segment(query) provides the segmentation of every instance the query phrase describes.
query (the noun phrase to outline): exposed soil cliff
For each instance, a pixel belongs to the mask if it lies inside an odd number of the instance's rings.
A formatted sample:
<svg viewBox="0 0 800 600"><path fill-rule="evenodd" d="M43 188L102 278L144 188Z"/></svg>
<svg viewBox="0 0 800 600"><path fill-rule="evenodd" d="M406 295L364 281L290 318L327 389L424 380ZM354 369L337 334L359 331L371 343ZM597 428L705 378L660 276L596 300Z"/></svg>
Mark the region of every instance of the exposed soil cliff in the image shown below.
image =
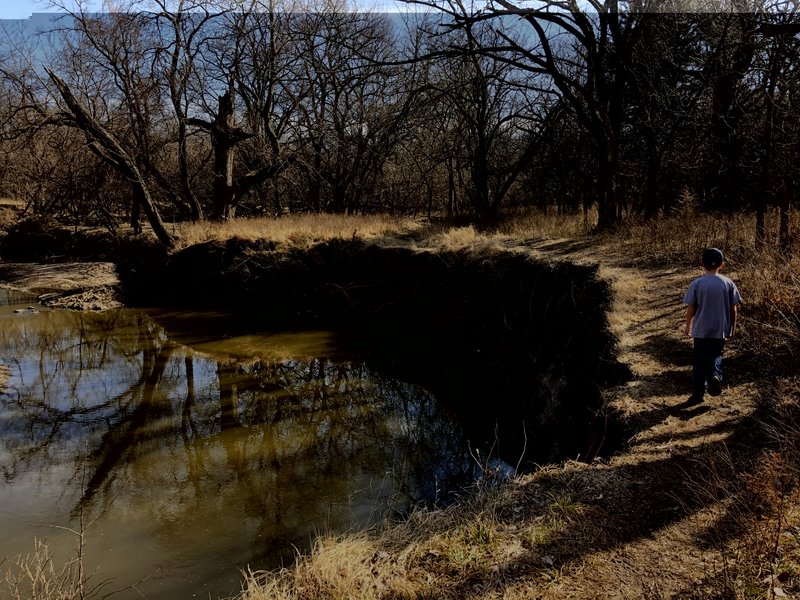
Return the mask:
<svg viewBox="0 0 800 600"><path fill-rule="evenodd" d="M269 242L251 242L235 239L195 245L171 255L161 268L123 268L121 274L131 302L226 309L248 314L256 326L276 329L322 327L359 338L361 345L372 349L367 358L373 365L429 387L442 400L484 428L488 418L496 422L502 457L516 464L525 451L528 460L538 462L569 457L588 458L612 446L600 390L625 378L626 370L614 358L615 339L610 335L606 314L611 300L608 285L598 279L596 267L537 260L517 252L437 252L398 247L385 248L358 241L331 241L305 249L276 250Z"/></svg>

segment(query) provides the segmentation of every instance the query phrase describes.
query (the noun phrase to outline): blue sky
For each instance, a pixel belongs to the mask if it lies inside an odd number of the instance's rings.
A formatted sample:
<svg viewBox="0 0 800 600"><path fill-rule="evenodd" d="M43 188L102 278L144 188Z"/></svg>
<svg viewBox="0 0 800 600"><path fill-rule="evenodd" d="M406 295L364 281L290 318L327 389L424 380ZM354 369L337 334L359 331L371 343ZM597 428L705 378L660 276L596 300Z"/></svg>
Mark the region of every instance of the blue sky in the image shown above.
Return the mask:
<svg viewBox="0 0 800 600"><path fill-rule="evenodd" d="M35 12L59 12L58 8L52 8L50 0L0 0L0 19L25 19ZM373 9L381 8L391 12L408 9L400 0L359 0L358 5ZM100 12L103 7L103 0L83 0L83 5L87 10ZM56 0L61 4L74 8L78 0Z"/></svg>
<svg viewBox="0 0 800 600"><path fill-rule="evenodd" d="M58 12L58 9L51 7L51 0L0 0L0 19L25 19L35 12ZM400 0L358 0L357 5L372 9L380 9L392 12L409 10L409 6L405 4ZM87 10L101 12L104 4L103 0L82 0L83 4ZM53 0L59 3L73 7L81 0ZM587 4L583 1L579 0L579 4Z"/></svg>
<svg viewBox="0 0 800 600"><path fill-rule="evenodd" d="M28 17L35 12L52 12L58 10L51 7L48 0L0 0L0 19L23 19ZM90 9L99 10L102 6L102 0L92 0L85 3ZM73 4L71 1L65 4Z"/></svg>

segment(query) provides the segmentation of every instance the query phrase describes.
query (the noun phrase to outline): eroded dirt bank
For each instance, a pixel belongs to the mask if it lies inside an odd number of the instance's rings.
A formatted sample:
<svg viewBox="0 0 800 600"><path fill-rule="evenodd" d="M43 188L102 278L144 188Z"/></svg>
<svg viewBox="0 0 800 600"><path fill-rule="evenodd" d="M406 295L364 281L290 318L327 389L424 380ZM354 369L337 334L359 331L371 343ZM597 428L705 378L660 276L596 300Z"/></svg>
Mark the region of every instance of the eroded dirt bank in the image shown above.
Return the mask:
<svg viewBox="0 0 800 600"><path fill-rule="evenodd" d="M398 247L381 247L355 240L330 241L307 249L277 250L269 243L234 239L191 246L173 255L159 269L122 266L121 276L131 302L226 309L249 315L255 326L275 329L321 327L358 339L359 344L369 349L370 364L425 386L479 428L496 421L501 457L515 465L524 454L530 464L565 458L587 458L614 448L619 435L611 435L600 391L626 377L627 370L615 360L615 342L605 317L611 298L607 284L598 278L596 267L537 260L528 255L509 251L437 252Z"/></svg>

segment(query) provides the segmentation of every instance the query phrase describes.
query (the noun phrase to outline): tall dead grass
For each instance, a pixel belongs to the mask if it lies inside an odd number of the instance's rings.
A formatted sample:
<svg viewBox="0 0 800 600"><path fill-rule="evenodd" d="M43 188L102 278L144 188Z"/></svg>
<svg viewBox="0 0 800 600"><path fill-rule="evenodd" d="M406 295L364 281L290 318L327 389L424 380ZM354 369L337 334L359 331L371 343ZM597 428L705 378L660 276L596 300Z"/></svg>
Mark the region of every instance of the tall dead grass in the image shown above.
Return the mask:
<svg viewBox="0 0 800 600"><path fill-rule="evenodd" d="M76 558L57 565L55 560L46 542L38 539L34 541L34 549L32 553L18 556L7 568L1 583L5 590L0 596L20 600L79 600L95 596L91 591L87 594L80 561Z"/></svg>
<svg viewBox="0 0 800 600"><path fill-rule="evenodd" d="M583 505L566 490L532 492L537 476L549 474L545 468L539 473L511 484L485 486L468 495L457 505L437 510L419 509L400 523L386 524L376 531L345 535L325 535L317 539L310 554L298 555L296 565L276 571L246 573L246 586L236 600L289 600L461 598L475 593L519 584L517 573L525 570L529 581L544 588L560 579L560 569L551 549L555 540L587 516ZM524 595L511 594L508 598L528 598Z"/></svg>
<svg viewBox="0 0 800 600"><path fill-rule="evenodd" d="M375 240L379 238L398 236L408 236L422 227L422 223L418 220L410 218L401 218L384 215L349 216L343 215L318 215L289 215L273 218L239 219L224 223L217 223L208 221L175 225L179 248L210 241L222 241L235 237L250 240L266 240L281 245L303 248L322 241L337 239L352 239Z"/></svg>
<svg viewBox="0 0 800 600"><path fill-rule="evenodd" d="M585 212L580 211L571 213L559 214L551 210L527 209L518 211L498 228L498 233L514 237L532 237L546 239L558 239L562 238L579 239L586 237L593 231L597 221L597 210L593 208Z"/></svg>

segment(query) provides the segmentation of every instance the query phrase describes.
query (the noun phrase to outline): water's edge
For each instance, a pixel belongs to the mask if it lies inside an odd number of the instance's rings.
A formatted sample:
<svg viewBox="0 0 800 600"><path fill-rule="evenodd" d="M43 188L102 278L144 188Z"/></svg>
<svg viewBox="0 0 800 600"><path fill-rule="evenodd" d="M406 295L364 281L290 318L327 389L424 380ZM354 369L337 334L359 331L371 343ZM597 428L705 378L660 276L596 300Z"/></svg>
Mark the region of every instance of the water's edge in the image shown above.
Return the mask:
<svg viewBox="0 0 800 600"><path fill-rule="evenodd" d="M506 460L532 465L572 458L587 460L618 449L620 440L613 421L604 411L602 391L630 378L630 370L616 359L616 342L606 319L613 298L608 283L599 279L596 267L562 262L545 262L515 252L435 252L381 247L358 240L338 240L318 244L306 250L277 251L271 242L236 239L193 245L159 262L120 264L119 272L131 303L157 302L174 306L232 310L267 328L303 329L324 328L352 337L372 349L367 361L377 368L431 389L439 399L481 425L492 420L505 443Z"/></svg>

